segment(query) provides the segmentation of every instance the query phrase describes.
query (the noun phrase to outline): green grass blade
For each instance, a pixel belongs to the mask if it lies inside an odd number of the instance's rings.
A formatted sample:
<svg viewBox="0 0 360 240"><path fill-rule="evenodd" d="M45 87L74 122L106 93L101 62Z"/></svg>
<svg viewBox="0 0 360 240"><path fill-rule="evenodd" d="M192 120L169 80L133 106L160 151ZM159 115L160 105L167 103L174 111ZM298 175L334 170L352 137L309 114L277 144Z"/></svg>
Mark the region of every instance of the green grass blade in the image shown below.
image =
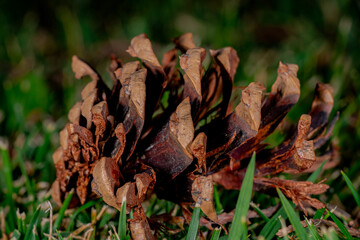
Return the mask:
<svg viewBox="0 0 360 240"><path fill-rule="evenodd" d="M325 211L325 208L321 208L323 209L318 209L315 213L313 219L320 219L323 215Z"/></svg>
<svg viewBox="0 0 360 240"><path fill-rule="evenodd" d="M247 230L246 219L249 208L252 193L254 173L255 167L255 160L256 156L255 151L252 156L245 175L241 188L237 202L234 217L233 222L231 226L228 239L231 240L240 239L238 238L246 239L247 235Z"/></svg>
<svg viewBox="0 0 360 240"><path fill-rule="evenodd" d="M126 199L122 204L120 213L118 229L118 233L120 238L120 240L125 240L126 238L127 221L126 216Z"/></svg>
<svg viewBox="0 0 360 240"><path fill-rule="evenodd" d="M39 219L40 213L40 207L38 207L32 217L30 223L27 227L27 232L26 230L25 238L23 239L28 240L33 239L34 235L33 230L35 226L36 228L37 223Z"/></svg>
<svg viewBox="0 0 360 240"><path fill-rule="evenodd" d="M214 229L210 240L218 240L220 236L221 230L220 226L219 228L216 228Z"/></svg>
<svg viewBox="0 0 360 240"><path fill-rule="evenodd" d="M270 218L269 222L267 222L261 231L259 235L259 236L263 236L266 240L270 240L273 239L277 232L281 227L281 224L279 220L279 216L281 216L284 220L284 222L287 218L287 216L284 207L282 207Z"/></svg>
<svg viewBox="0 0 360 240"><path fill-rule="evenodd" d="M74 193L74 192L72 189L64 201L62 206L61 207L59 211L58 216L55 221L53 227L54 232L55 230L59 229L59 228L64 217L65 212L69 205L71 200Z"/></svg>
<svg viewBox="0 0 360 240"><path fill-rule="evenodd" d="M26 170L24 159L24 151L18 147L16 149L18 153L18 157L17 157L19 164L20 170L22 174L22 175L25 179L25 185L28 195L32 197L30 198L35 198L35 196L33 188L31 184L31 181Z"/></svg>
<svg viewBox="0 0 360 240"><path fill-rule="evenodd" d="M217 213L219 213L223 211L223 207L221 203L218 191L216 186L214 184L214 198L215 206Z"/></svg>
<svg viewBox="0 0 360 240"><path fill-rule="evenodd" d="M74 212L70 218L70 222L66 230L66 231L70 232L74 226L75 224L75 220L78 215L78 214L87 209L90 207L94 206L95 204L99 202L99 200L95 201L90 201L81 206Z"/></svg>
<svg viewBox="0 0 360 240"><path fill-rule="evenodd" d="M195 240L197 236L200 219L200 215L201 211L199 206L195 206L192 216L190 224L186 238L186 240Z"/></svg>
<svg viewBox="0 0 360 240"><path fill-rule="evenodd" d="M349 240L353 239L352 237L345 226L344 225L332 212L328 211L328 212L330 216L333 220L340 230L348 240L351 239Z"/></svg>
<svg viewBox="0 0 360 240"><path fill-rule="evenodd" d="M315 227L311 221L307 221L309 220L306 218L305 219L311 234L313 238L313 239L320 240L322 239L318 233Z"/></svg>
<svg viewBox="0 0 360 240"><path fill-rule="evenodd" d="M19 208L16 213L17 221L17 229L20 233L25 234L26 230L26 226L25 221L26 217L25 213L21 214L20 215Z"/></svg>
<svg viewBox="0 0 360 240"><path fill-rule="evenodd" d="M257 205L252 202L251 201L250 205L253 209L254 207L254 210L258 213L261 218L263 218L263 221L264 219L266 223L271 220L265 215L264 214L258 206L257 208Z"/></svg>
<svg viewBox="0 0 360 240"><path fill-rule="evenodd" d="M12 234L11 240L21 240L23 235L22 234L17 228ZM0 239L7 239L5 238L4 237L4 236Z"/></svg>
<svg viewBox="0 0 360 240"><path fill-rule="evenodd" d="M342 171L341 172L341 173L344 179L352 194L358 206L359 208L360 206L360 197L359 193L355 188L351 181L346 174Z"/></svg>
<svg viewBox="0 0 360 240"><path fill-rule="evenodd" d="M57 235L59 239L59 240L63 240L63 238L58 230L56 230Z"/></svg>
<svg viewBox="0 0 360 240"><path fill-rule="evenodd" d="M323 168L323 167L327 161L326 159L315 171L311 174L307 180L308 181L315 182L316 180L319 176Z"/></svg>
<svg viewBox="0 0 360 240"><path fill-rule="evenodd" d="M15 205L13 199L13 186L12 169L11 162L8 150L2 149L0 149L1 151L1 155L3 163L3 171L5 179L5 183L7 192L5 197L8 205L10 209L8 215L7 213L8 219L6 222L7 226L8 226L10 231L13 231L15 227L16 221L16 212Z"/></svg>
<svg viewBox="0 0 360 240"><path fill-rule="evenodd" d="M281 202L285 209L287 215L299 239L304 240L308 239L307 236L306 230L305 229L302 225L299 218L295 212L293 208L290 203L279 189L277 187L277 191L280 198Z"/></svg>

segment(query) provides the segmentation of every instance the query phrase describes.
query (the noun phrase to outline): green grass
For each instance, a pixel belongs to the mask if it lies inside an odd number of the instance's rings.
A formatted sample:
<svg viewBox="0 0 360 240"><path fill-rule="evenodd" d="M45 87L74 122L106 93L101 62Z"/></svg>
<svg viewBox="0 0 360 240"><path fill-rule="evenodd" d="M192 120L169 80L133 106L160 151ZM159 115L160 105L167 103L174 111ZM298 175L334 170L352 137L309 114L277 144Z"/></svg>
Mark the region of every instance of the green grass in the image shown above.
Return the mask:
<svg viewBox="0 0 360 240"><path fill-rule="evenodd" d="M93 201L90 201L81 206L72 214L70 218L70 222L66 230L67 231L69 232L72 231L75 223L76 218L80 213L93 206L100 201L96 201L92 200Z"/></svg>
<svg viewBox="0 0 360 240"><path fill-rule="evenodd" d="M59 240L63 240L63 238L59 232L60 231L56 230L57 235L59 239Z"/></svg>
<svg viewBox="0 0 360 240"><path fill-rule="evenodd" d="M71 190L66 198L63 203L59 211L58 216L55 221L53 227L53 229L58 230L60 226L64 217L65 212L69 205L74 193L74 190Z"/></svg>
<svg viewBox="0 0 360 240"><path fill-rule="evenodd" d="M346 239L351 240L353 239L349 232L342 222L330 211L328 211L328 213L332 219L336 224L340 230L346 238Z"/></svg>
<svg viewBox="0 0 360 240"><path fill-rule="evenodd" d="M242 239L246 239L248 233L246 220L251 198L252 192L255 164L256 155L254 151L249 164L244 178L236 205L235 212L232 224L230 230L228 239L233 240L241 238Z"/></svg>
<svg viewBox="0 0 360 240"><path fill-rule="evenodd" d="M319 240L323 239L321 237L318 233L315 227L312 222L307 219L306 220L306 221L308 228L309 229L311 234L311 238L315 240Z"/></svg>
<svg viewBox="0 0 360 240"><path fill-rule="evenodd" d="M278 189L277 189L281 202L290 221L292 225L293 226L298 238L301 240L306 240L307 238L307 234L305 230L300 221L300 219L299 217L294 210L290 203L286 198L282 192Z"/></svg>
<svg viewBox="0 0 360 240"><path fill-rule="evenodd" d="M27 229L25 235L24 239L27 240L33 239L36 238L37 233L36 228L39 220L40 214L41 209L38 207L33 215L29 224L26 228Z"/></svg>
<svg viewBox="0 0 360 240"><path fill-rule="evenodd" d="M221 232L221 228L217 228L215 229L214 229L212 233L211 238L210 240L218 240L220 236Z"/></svg>
<svg viewBox="0 0 360 240"><path fill-rule="evenodd" d="M287 216L284 207L281 207L271 218L265 225L259 234L259 236L262 236L267 240L273 239L278 230L281 228L281 224L279 220L280 215L285 221L287 218Z"/></svg>
<svg viewBox="0 0 360 240"><path fill-rule="evenodd" d="M355 188L353 184L347 175L342 171L341 172L341 173L346 183L352 194L354 199L357 204L358 207L360 207L360 198L359 191L356 189Z"/></svg>
<svg viewBox="0 0 360 240"><path fill-rule="evenodd" d="M197 239L199 224L201 211L200 206L195 206L194 211L193 209L192 217L190 222L189 227L186 238L186 240L193 240Z"/></svg>
<svg viewBox="0 0 360 240"><path fill-rule="evenodd" d="M319 176L322 170L324 165L325 165L327 161L325 161L318 167L320 168L318 168L308 177L307 181L315 182Z"/></svg>
<svg viewBox="0 0 360 240"><path fill-rule="evenodd" d="M126 210L126 199L122 204L119 219L118 232L120 240L125 240L126 238L127 221Z"/></svg>
<svg viewBox="0 0 360 240"><path fill-rule="evenodd" d="M15 205L13 199L13 185L12 168L8 151L6 150L1 149L2 162L3 166L3 176L5 177L6 195L5 200L6 198L6 206L9 206L9 212L7 215L7 222L6 226L8 227L10 231L14 230L15 226L14 225L16 217L16 212Z"/></svg>

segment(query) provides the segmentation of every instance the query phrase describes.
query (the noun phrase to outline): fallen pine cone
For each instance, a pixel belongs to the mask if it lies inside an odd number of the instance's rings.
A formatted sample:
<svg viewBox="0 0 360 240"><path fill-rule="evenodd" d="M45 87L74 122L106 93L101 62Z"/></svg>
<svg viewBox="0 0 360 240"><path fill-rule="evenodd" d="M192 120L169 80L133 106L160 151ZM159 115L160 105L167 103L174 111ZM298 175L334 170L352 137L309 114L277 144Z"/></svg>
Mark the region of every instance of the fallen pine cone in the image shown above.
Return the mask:
<svg viewBox="0 0 360 240"><path fill-rule="evenodd" d="M218 222L213 203L213 183L218 184L227 189L240 189L250 155L256 150L257 154L254 187L256 191L271 192L278 188L297 205L305 211L305 206L320 208L325 205L310 195L321 194L328 188L327 184L266 178L284 172L299 173L313 170L326 159L332 167L337 159L336 149L331 143L322 155L316 156L314 152L328 142L336 119L329 123L329 115L333 106L332 90L329 85L318 83L310 112L301 116L296 130L288 133L288 138L279 146L271 148L263 142L279 125L300 96L300 83L297 77L298 65L280 63L277 78L269 94L264 94L265 87L258 83L251 83L242 91L240 103L234 108L231 99L234 78L239 61L236 51L230 47L210 51L213 62L205 71L202 64L206 54L205 49L196 47L192 40L192 36L189 32L174 40L176 47L165 53L161 65L153 51L151 43L145 34L134 37L128 50L129 55L142 60L124 63L113 57L110 68L113 79L113 88L109 89L95 70L77 56L73 57L72 67L77 79L88 76L92 79L81 92L82 101L75 104L68 114L69 122L60 133L61 147L52 155L57 171L57 178L52 187L52 198L60 205L71 189L76 189L76 195L70 205L84 204L89 198L100 197L109 205L120 210L122 204L126 199L127 211L134 210L134 218L129 222L133 239L151 239L155 236L140 204L154 192L159 197L181 204L186 222L192 217L187 207L197 202L210 221ZM180 69L176 68L179 59Z"/></svg>

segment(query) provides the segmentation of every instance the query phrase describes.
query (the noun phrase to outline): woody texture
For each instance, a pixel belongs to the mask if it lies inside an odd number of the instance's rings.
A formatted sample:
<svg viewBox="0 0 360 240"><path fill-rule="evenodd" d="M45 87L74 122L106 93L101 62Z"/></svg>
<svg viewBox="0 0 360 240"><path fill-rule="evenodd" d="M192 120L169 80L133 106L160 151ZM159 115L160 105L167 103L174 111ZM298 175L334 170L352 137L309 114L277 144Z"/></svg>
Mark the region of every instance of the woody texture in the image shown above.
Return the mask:
<svg viewBox="0 0 360 240"><path fill-rule="evenodd" d="M191 34L187 33L173 40L175 47L164 54L160 63L154 52L150 41L144 33L134 37L127 51L135 60L125 63L112 56L110 70L114 85L110 89L94 69L77 56L73 56L72 67L77 79L85 78L90 80L81 93L81 100L72 107L68 115L69 121L60 133L60 146L53 155L58 177L52 186L52 197L60 206L73 188L75 192L70 206L80 205L91 199L102 197L107 204L119 210L125 201L127 212L133 211L133 218L127 222L133 239L151 239L155 238L163 222L170 221L170 217L146 216L142 203L155 194L159 198L178 203L182 210L185 222L190 222L192 209L197 203L205 215L199 223L211 229L216 224L223 225L232 220L233 212L217 214L213 202L213 185L219 185L226 189L239 190L241 186L251 155L256 151L256 163L253 190L274 195L277 188L306 214L308 207L319 209L326 205L311 196L325 192L328 188L327 184L288 180L276 176L282 173L299 174L313 172L326 160L325 169L337 164L337 147L329 141L337 117L329 119L333 104L332 88L328 84L317 83L311 109L300 117L296 126L283 124L287 114L300 98L300 82L297 76L298 65L280 62L270 93L261 83L253 82L241 89L241 95L234 87L234 79L239 62L237 52L231 47L208 51L195 45ZM280 127L285 133L285 140L275 147L265 143L266 138ZM208 63L204 65L204 58L210 59Z"/></svg>

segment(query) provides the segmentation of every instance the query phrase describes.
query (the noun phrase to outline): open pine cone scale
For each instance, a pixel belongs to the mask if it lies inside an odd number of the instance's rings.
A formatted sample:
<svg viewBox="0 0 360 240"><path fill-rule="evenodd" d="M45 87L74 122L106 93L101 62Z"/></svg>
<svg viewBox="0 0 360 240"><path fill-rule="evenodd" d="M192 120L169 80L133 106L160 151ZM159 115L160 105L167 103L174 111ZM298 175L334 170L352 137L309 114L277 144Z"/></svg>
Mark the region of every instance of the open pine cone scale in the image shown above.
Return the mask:
<svg viewBox="0 0 360 240"><path fill-rule="evenodd" d="M108 88L97 72L81 59L74 55L72 65L76 79L88 76L92 79L81 92L81 101L73 106L68 115L69 122L60 133L61 145L52 156L57 170L57 178L52 187L52 196L59 205L73 188L77 191L71 205L83 204L89 199L99 196L109 205L119 210L126 199L127 211L134 210L134 218L129 222L133 239L152 238L154 230L146 217L141 205L153 192L158 196L181 204L185 216L189 216L187 207L197 202L209 220L222 224L227 223L218 219L213 204L213 183L219 184L228 189L240 189L249 159L253 151L257 152L254 188L259 191L270 192L278 188L289 198L304 210L306 206L321 208L323 204L309 195L324 193L328 185L263 177L284 172L298 173L310 171L327 159L329 167L336 164L337 156L336 147L329 143L324 155L316 156L314 152L328 142L335 121L328 123L333 104L332 90L329 85L318 83L310 112L301 116L297 127L281 145L272 148L262 143L279 125L300 96L300 82L297 76L298 66L280 62L277 77L268 95L264 93L265 87L258 83L251 83L242 91L240 103L234 107L230 100L236 71L239 61L236 51L230 47L209 51L213 60L210 66L205 70L202 65L207 51L194 45L191 34L187 33L173 40L176 47L165 53L161 65L153 51L151 43L144 33L132 39L128 54L141 60L124 64L113 56L110 68L114 83L112 89Z"/></svg>

